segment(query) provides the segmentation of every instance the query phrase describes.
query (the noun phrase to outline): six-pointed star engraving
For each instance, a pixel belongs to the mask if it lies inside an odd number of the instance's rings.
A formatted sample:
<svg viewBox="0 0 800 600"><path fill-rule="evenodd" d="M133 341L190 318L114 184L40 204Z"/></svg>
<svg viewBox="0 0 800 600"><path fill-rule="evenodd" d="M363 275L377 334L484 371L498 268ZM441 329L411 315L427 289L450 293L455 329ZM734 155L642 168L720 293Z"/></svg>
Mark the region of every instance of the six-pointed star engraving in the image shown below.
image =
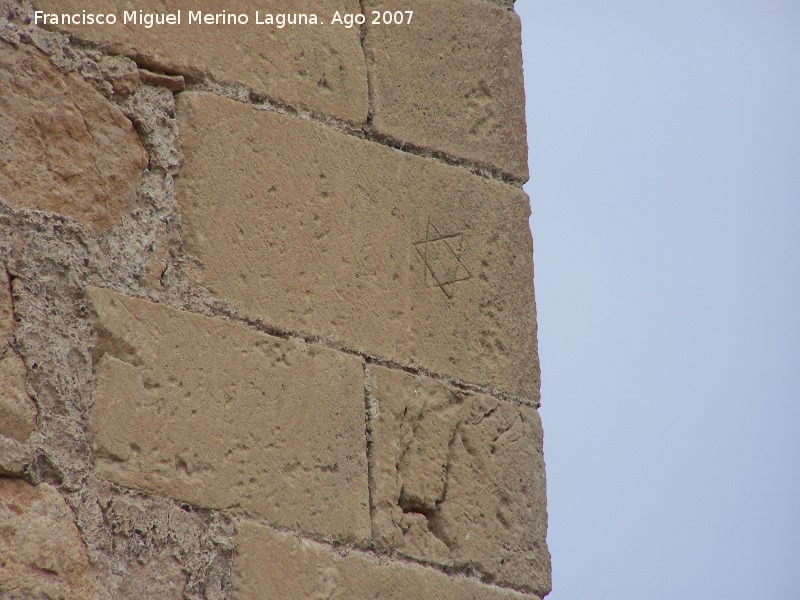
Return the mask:
<svg viewBox="0 0 800 600"><path fill-rule="evenodd" d="M438 286L448 298L453 298L453 293L450 287L454 283L472 278L471 274L461 261L461 253L463 241L463 233L444 235L428 220L426 231L426 239L414 243L415 248L425 264L425 278L427 287Z"/></svg>

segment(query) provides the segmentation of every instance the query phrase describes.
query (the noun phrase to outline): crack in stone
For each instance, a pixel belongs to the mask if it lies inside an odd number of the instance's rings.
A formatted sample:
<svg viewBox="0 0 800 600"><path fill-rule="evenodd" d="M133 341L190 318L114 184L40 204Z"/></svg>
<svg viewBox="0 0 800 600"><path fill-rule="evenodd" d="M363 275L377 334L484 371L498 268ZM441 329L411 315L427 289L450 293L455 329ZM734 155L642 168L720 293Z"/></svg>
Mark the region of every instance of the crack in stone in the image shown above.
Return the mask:
<svg viewBox="0 0 800 600"><path fill-rule="evenodd" d="M360 25L359 37L359 41L365 66L367 93L367 116L365 121L366 129L371 131L374 114L373 103L373 90L370 75L369 61L367 55L365 44L365 39L367 34L366 15L364 4L364 0L359 0L359 6L360 12L365 18L365 22Z"/></svg>
<svg viewBox="0 0 800 600"><path fill-rule="evenodd" d="M395 360L371 354L362 349L354 349L323 336L310 334L294 329L285 329L265 322L260 318L253 318L239 314L229 303L211 297L199 307L182 305L167 304L186 312L219 318L226 321L244 326L271 336L291 341L301 341L310 345L316 345L362 358L368 365L375 365L400 370L413 375L418 375L443 382L460 391L465 392L486 394L498 399L505 400L535 408L540 408L540 402L512 394L480 384L464 381L440 372L433 371L417 364L401 363ZM127 292L131 297L152 300L152 298Z"/></svg>
<svg viewBox="0 0 800 600"><path fill-rule="evenodd" d="M374 477L374 468L372 452L372 448L374 428L374 420L378 406L372 399L370 394L371 390L371 375L366 362L362 358L362 369L364 376L364 394L365 416L365 448L367 463L367 480L368 504L370 515L370 543L374 538L373 526L375 511L375 505L373 495L373 490L375 486Z"/></svg>

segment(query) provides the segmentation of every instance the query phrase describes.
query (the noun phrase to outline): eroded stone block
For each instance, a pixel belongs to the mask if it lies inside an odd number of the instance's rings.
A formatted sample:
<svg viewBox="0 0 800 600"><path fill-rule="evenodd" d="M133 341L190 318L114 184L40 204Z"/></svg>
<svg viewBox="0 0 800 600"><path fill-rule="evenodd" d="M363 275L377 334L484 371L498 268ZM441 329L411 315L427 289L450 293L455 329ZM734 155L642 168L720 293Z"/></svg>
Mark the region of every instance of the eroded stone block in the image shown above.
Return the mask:
<svg viewBox="0 0 800 600"><path fill-rule="evenodd" d="M181 93L177 107L185 161L175 183L185 225L187 250L202 259L202 281L217 296L235 302L243 314L262 318L279 328L328 337L343 346L367 352L538 401L539 380L528 198L520 189L470 174L465 170L404 153L317 126L205 93Z"/></svg>
<svg viewBox="0 0 800 600"><path fill-rule="evenodd" d="M0 40L0 137L0 196L13 207L43 210L61 213L82 221L95 233L113 225L122 213L135 199L137 185L148 161L140 140L131 123L118 109L78 75L61 73L44 54L28 46L15 47Z"/></svg>
<svg viewBox="0 0 800 600"><path fill-rule="evenodd" d="M0 434L18 441L23 442L35 427L37 414L36 406L26 392L26 380L27 370L21 358L8 344L4 348L0 348Z"/></svg>
<svg viewBox="0 0 800 600"><path fill-rule="evenodd" d="M361 362L352 356L267 336L235 325L132 298L97 288L87 289L98 339L94 354L97 380L88 430L99 475L124 486L157 492L201 506L242 511L281 526L358 544L367 542L370 533L365 444L363 376Z"/></svg>
<svg viewBox="0 0 800 600"><path fill-rule="evenodd" d="M411 144L442 152L477 163L490 165L520 181L528 179L520 23L513 11L476 0L410 0L399 4L382 0L366 0L363 7L369 18L364 41L370 79L374 131ZM414 11L411 23L402 25L371 24L373 11L394 13L397 9Z"/></svg>
<svg viewBox="0 0 800 600"><path fill-rule="evenodd" d="M240 600L259 600L265 598L321 598L361 600L371 598L386 600L406 600L411 599L440 600L536 600L531 596L482 584L473 580L448 576L435 570L405 563L382 561L358 552L335 552L330 547L298 539L289 534L277 533L254 523L240 522L237 527L236 550L234 561L234 585L235 597Z"/></svg>
<svg viewBox="0 0 800 600"><path fill-rule="evenodd" d="M22 600L34 598L56 598L68 600L110 600L111 595L94 581L90 573L87 552L73 520L73 514L56 489L44 483L35 487L21 480L0 478L0 597L10 600Z"/></svg>
<svg viewBox="0 0 800 600"><path fill-rule="evenodd" d="M547 524L541 423L535 409L482 394L473 394L453 389L435 380L377 366L370 366L373 421L371 464L371 489L374 544L381 549L398 551L411 557L447 566L470 567L500 583L544 595L550 590L550 559L545 540Z"/></svg>
<svg viewBox="0 0 800 600"><path fill-rule="evenodd" d="M271 98L299 108L357 123L363 122L367 116L367 81L365 64L357 27L348 29L327 23L334 12L360 13L358 0L274 0L268 3L244 0L233 5L226 0L207 0L200 4L187 0L140 0L133 6L123 0L97 0L92 6L93 13L116 13L119 17L117 25L55 27L99 43L110 51L135 58L139 64L149 69L201 79L207 76L220 83L240 82ZM280 28L275 25L257 25L255 21L256 10L264 23L266 13L315 13L326 25L286 25ZM181 10L181 24L147 27L139 22L123 24L125 10L143 13L176 14ZM250 18L247 25L217 25L189 24L190 11L213 15L224 13L246 14ZM49 13L78 12L86 6L75 0L39 0L36 8Z"/></svg>
<svg viewBox="0 0 800 600"><path fill-rule="evenodd" d="M12 438L10 438L0 435L0 476L16 476L21 475L25 467L32 462L33 458L32 454L28 447Z"/></svg>

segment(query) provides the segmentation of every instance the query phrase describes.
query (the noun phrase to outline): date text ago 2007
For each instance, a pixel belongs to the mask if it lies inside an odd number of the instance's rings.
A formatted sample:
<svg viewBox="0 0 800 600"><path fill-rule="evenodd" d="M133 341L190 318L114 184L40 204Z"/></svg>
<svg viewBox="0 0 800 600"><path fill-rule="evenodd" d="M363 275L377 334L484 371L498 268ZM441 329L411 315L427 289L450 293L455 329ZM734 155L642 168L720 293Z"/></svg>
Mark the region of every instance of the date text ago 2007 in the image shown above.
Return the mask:
<svg viewBox="0 0 800 600"><path fill-rule="evenodd" d="M360 13L345 13L335 12L330 24L341 25L347 28L351 28L357 25L362 25L368 22L372 25L407 25L411 23L414 11L409 10L401 11L380 11L374 10L368 15Z"/></svg>

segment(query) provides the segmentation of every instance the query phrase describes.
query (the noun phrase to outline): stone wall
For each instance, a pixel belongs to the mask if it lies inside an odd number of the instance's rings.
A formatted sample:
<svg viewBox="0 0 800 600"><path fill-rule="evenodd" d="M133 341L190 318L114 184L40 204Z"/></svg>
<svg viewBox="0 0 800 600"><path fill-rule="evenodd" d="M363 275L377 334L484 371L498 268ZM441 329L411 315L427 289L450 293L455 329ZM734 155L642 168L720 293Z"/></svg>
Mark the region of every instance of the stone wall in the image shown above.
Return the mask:
<svg viewBox="0 0 800 600"><path fill-rule="evenodd" d="M38 24L34 14L114 13L121 19L129 1L0 0L0 599L454 598L461 599L542 598L550 589L532 259L528 201L520 186L528 178L519 25L510 3L475 0L355 0L202 2L142 0L136 11L184 13L181 26ZM252 16L270 12L364 14L364 25L256 25ZM250 14L249 25L186 25L188 10L232 11ZM414 11L411 24L372 24L372 11Z"/></svg>

